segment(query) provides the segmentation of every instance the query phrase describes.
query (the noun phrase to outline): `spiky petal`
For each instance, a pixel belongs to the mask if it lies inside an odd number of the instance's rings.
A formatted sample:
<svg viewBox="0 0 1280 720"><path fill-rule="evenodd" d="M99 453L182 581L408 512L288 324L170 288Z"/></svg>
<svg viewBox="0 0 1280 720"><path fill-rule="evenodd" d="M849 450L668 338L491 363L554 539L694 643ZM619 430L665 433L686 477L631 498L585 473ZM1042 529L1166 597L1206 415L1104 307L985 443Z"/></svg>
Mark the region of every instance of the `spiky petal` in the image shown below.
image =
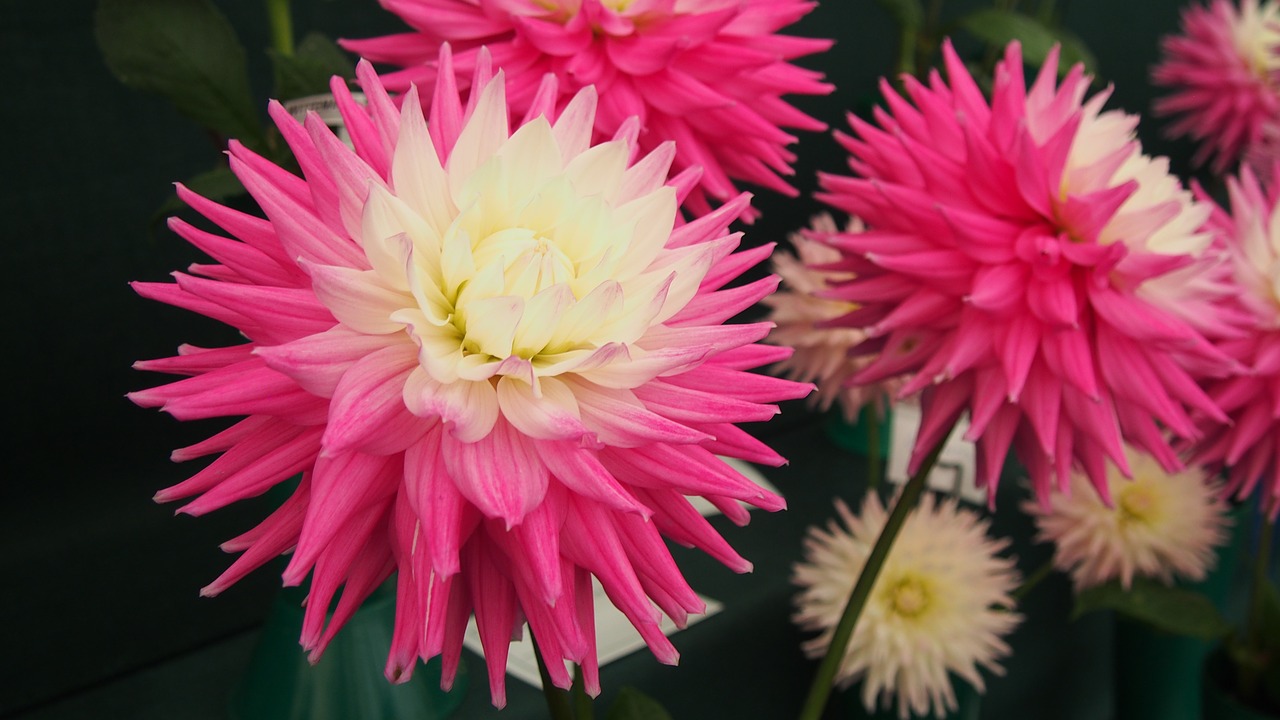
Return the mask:
<svg viewBox="0 0 1280 720"><path fill-rule="evenodd" d="M1053 564L1057 570L1069 573L1077 590L1116 580L1127 589L1135 577L1155 578L1169 585L1176 579L1201 581L1216 562L1215 548L1226 542L1228 521L1226 504L1221 498L1220 487L1201 466L1175 473L1166 473L1152 458L1130 451L1126 452L1133 479L1125 478L1112 466L1106 475L1112 504L1105 504L1089 488L1089 481L1080 473L1073 473L1071 492L1053 494L1048 509L1037 503L1027 503L1026 509L1035 516L1039 539L1055 545Z"/></svg>
<svg viewBox="0 0 1280 720"><path fill-rule="evenodd" d="M865 339L863 331L847 327L829 327L828 323L856 309L857 304L832 296L838 284L854 276L838 268L841 252L825 244L839 229L829 213L813 217L809 228L792 234L788 238L796 253L775 252L772 258L773 271L781 278L781 289L761 301L772 310L767 319L777 324L766 339L771 343L795 349L792 356L777 364L775 371L798 381L815 383L818 389L808 400L824 412L838 402L845 420L853 423L862 407L871 404L882 413L896 384L865 386L849 383L850 378L868 362L868 358L851 356L850 351ZM848 234L861 232L866 229L860 219L851 218L844 229Z"/></svg>
<svg viewBox="0 0 1280 720"><path fill-rule="evenodd" d="M768 324L721 325L774 288L774 279L720 289L769 251L735 252L741 238L726 227L748 203L741 195L709 217L675 228L678 197L689 189L689 174L668 182L669 144L638 158L633 124L616 139L592 145L595 88L579 91L561 112L549 105L522 120L509 114L504 81L481 52L467 106L449 81L436 85L430 124L411 90L398 110L367 62L357 72L369 104L357 105L340 79L332 84L355 150L347 149L315 115L299 125L276 103L270 110L305 174L298 178L233 142L230 165L267 217L245 215L179 188L182 199L233 237L214 235L175 219L170 226L219 262L177 274L177 284L136 283L140 294L219 319L240 329L248 341L230 349L185 348L174 358L139 363L141 368L191 377L130 395L135 402L186 418L249 416L211 439L175 453L175 460L220 454L207 469L157 496L163 501L194 497L181 511L199 515L262 492L300 472L303 479L291 498L259 526L224 546L243 555L204 591L213 595L277 555L292 551L284 583L312 582L301 643L316 657L375 586L395 574L398 604L387 677L405 680L418 659L444 655L444 686L453 683L467 619L474 613L486 655L493 703L504 705L507 643L527 620L558 686L570 686L563 659L583 665L588 692L598 693L591 583L595 577L663 663L675 663L678 654L658 626L662 612L678 621L705 608L676 567L662 537L702 548L737 572L751 569L685 499L703 494L745 524L737 499L773 511L785 503L728 467L718 454L774 465L783 459L732 423L765 420L778 411L770 402L806 395L809 387L746 371L779 360L777 349L753 344L767 334ZM326 625L325 613L341 586L337 609Z"/></svg>
<svg viewBox="0 0 1280 720"><path fill-rule="evenodd" d="M1227 246L1238 291L1234 296L1249 321L1247 332L1238 337L1224 339L1219 346L1242 365L1244 372L1209 383L1205 389L1231 420L1229 424L1214 422L1212 418L1203 418L1204 436L1194 448L1194 461L1230 470L1226 490L1243 500L1261 486L1268 514L1273 520L1280 512L1280 177L1273 166L1268 183L1264 185L1247 166L1237 178L1228 178L1229 210L1216 206L1206 226Z"/></svg>
<svg viewBox="0 0 1280 720"><path fill-rule="evenodd" d="M867 330L866 350L880 353L854 380L867 383L907 374L902 396L922 392L923 421L911 465L915 467L963 412L970 413L969 439L977 443L978 478L993 498L1001 467L1011 444L1043 499L1068 482L1072 465L1081 467L1103 493L1107 458L1124 469L1123 439L1155 455L1170 471L1182 467L1163 434L1196 437L1192 409L1221 419L1221 412L1195 383L1204 374L1225 372L1230 363L1201 334L1228 322L1221 303L1230 286L1209 275L1211 235L1198 231L1207 213L1167 170L1167 161L1146 157L1133 136L1136 117L1103 109L1105 91L1085 101L1089 80L1078 65L1058 83L1057 51L1051 53L1030 90L1024 82L1020 47L1014 42L996 68L993 94L989 103L949 43L943 49L949 84L936 71L925 84L905 77L906 99L884 83L887 107L876 111L876 125L851 117L854 135L837 137L851 154L850 166L859 177L822 176L823 200L866 221L869 231L832 238L857 276L840 290L861 307L839 322Z"/></svg>
<svg viewBox="0 0 1280 720"><path fill-rule="evenodd" d="M864 613L854 631L835 677L842 687L862 679L861 698L868 711L896 704L899 717L935 715L941 717L958 707L950 673L962 678L981 692L985 685L979 667L1000 675L1003 671L998 661L1011 653L1004 639L1022 619L1009 610L1015 604L1010 594L1019 582L1014 559L1001 556L1009 541L987 537L989 523L951 499L938 501L928 493L907 518L874 585ZM888 517L876 493L869 493L856 517L841 500L835 501L839 520L830 520L825 528L811 527L804 543L804 562L794 565L792 581L804 589L796 596L794 620L804 629L821 632L802 646L810 658L824 655L849 595Z"/></svg>
<svg viewBox="0 0 1280 720"><path fill-rule="evenodd" d="M1213 0L1208 5L1190 4L1182 12L1180 33L1163 38L1161 60L1151 71L1152 82L1168 89L1169 94L1155 101L1154 112L1172 119L1165 132L1172 137L1189 137L1199 145L1193 159L1198 165L1208 162L1215 173L1222 173L1246 157L1257 154L1259 158L1271 154L1275 146L1274 127L1280 120L1280 1L1238 0L1238 6L1229 0Z"/></svg>
<svg viewBox="0 0 1280 720"><path fill-rule="evenodd" d="M743 180L793 197L797 192L786 180L796 156L786 148L797 139L783 128L818 132L826 126L783 100L783 95L824 95L832 90L819 73L793 65L792 60L827 50L832 41L783 35L778 32L807 14L815 4L802 0L499 0L379 0L413 28L414 32L343 42L344 46L366 58L403 67L383 77L389 89L405 91L411 83L430 84L442 70L433 62L442 42L453 43L458 83L465 88L481 45L489 47L507 74L509 103L518 114L549 97L539 83L548 74L559 80L549 100L559 108L582 87L595 84L601 101L595 120L596 138L611 139L631 115L641 118L640 149L647 153L669 139L677 142L676 171L699 166L704 174L702 185L694 189L685 207L699 215L737 195L736 185Z"/></svg>

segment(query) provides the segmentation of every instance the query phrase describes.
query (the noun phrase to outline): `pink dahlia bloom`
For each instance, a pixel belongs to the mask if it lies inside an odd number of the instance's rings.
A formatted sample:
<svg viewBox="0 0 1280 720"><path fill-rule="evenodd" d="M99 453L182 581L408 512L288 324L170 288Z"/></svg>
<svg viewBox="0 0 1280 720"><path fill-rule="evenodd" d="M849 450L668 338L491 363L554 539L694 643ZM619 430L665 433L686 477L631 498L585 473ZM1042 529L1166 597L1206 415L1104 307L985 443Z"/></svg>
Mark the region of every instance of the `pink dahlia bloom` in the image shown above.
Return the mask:
<svg viewBox="0 0 1280 720"><path fill-rule="evenodd" d="M776 365L775 370L795 380L815 383L818 389L808 400L825 412L838 402L846 422L853 423L863 406L873 404L883 413L890 388L878 385L868 386L854 384L848 381L868 360L864 357L854 356L849 352L866 338L860 328L830 327L827 323L855 310L857 306L846 301L829 299L824 295L836 284L851 279L853 275L840 269L841 253L825 242L839 230L831 215L824 213L812 219L810 227L788 237L796 253L775 252L772 259L773 270L781 279L781 289L761 301L771 309L768 319L776 324L768 338L769 342L794 349L794 354ZM858 233L865 229L860 219L852 218L846 226L845 232Z"/></svg>
<svg viewBox="0 0 1280 720"><path fill-rule="evenodd" d="M1089 80L1078 65L1057 84L1057 51L1051 54L1029 91L1023 79L1020 48L1015 42L998 65L989 103L950 45L943 48L950 85L935 72L926 85L904 77L908 101L883 83L887 109L876 109L877 126L851 116L854 136L838 136L858 177L822 176L824 201L864 219L870 231L833 237L858 276L828 294L861 305L839 322L865 329L877 358L854 378L863 384L908 375L901 396L922 391L923 420L912 463L913 469L966 410L971 422L968 438L977 442L978 475L993 497L1002 463L1012 444L1042 499L1068 483L1073 464L1081 467L1105 498L1107 459L1128 473L1123 439L1152 453L1168 470L1181 467L1163 432L1196 437L1190 409L1221 419L1222 412L1195 384L1199 375L1223 371L1229 362L1201 336L1230 317L1220 303L1231 287L1206 272L1216 260L1206 254L1212 236L1197 231L1208 214L1167 170L1167 161L1144 156L1133 135L1136 117L1102 109L1106 91L1085 101Z"/></svg>
<svg viewBox="0 0 1280 720"><path fill-rule="evenodd" d="M1245 157L1269 147L1266 128L1280 120L1280 1L1240 0L1238 8L1227 0L1213 0L1208 6L1190 5L1182 13L1181 34L1166 37L1162 43L1163 59L1152 71L1152 82L1168 89L1170 94L1154 102L1155 113L1174 118L1166 133L1172 137L1188 136L1200 145L1193 159L1198 165L1210 160L1212 171L1220 173Z"/></svg>
<svg viewBox="0 0 1280 720"><path fill-rule="evenodd" d="M828 49L832 41L777 34L812 10L814 3L799 0L380 0L381 4L414 28L413 32L371 39L343 41L346 48L366 58L404 67L383 77L387 88L403 92L413 83L430 85L441 70L434 62L441 44L452 43L459 85L465 88L481 46L487 46L506 73L508 101L515 112L524 112L537 101L538 82L545 73L558 78L558 109L582 87L596 85L600 98L595 120L596 139L611 138L630 116L639 116L642 128L638 141L644 153L671 139L677 142L676 171L700 165L704 173L701 185L693 190L684 207L697 215L706 214L712 200L725 203L736 195L735 181L747 181L793 197L797 192L780 176L791 175L795 157L786 147L797 139L782 128L821 132L826 126L782 100L786 94L823 95L832 90L819 73L793 65L789 61Z"/></svg>
<svg viewBox="0 0 1280 720"><path fill-rule="evenodd" d="M1269 186L1262 185L1249 168L1244 168L1238 178L1229 178L1230 212L1215 205L1207 226L1228 246L1238 290L1236 297L1251 321L1249 330L1240 337L1228 338L1218 345L1245 368L1245 372L1208 384L1208 394L1232 420L1229 426L1207 421L1204 436L1195 448L1195 460L1213 467L1229 466L1227 491L1242 499L1250 495L1261 482L1269 515L1273 520L1280 512L1280 177L1272 171Z"/></svg>
<svg viewBox="0 0 1280 720"><path fill-rule="evenodd" d="M444 685L452 684L467 620L474 612L484 646L493 701L503 706L506 656L512 636L527 621L557 685L570 686L562 658L584 666L589 691L598 692L592 605L593 575L663 663L675 663L678 654L659 628L660 611L679 623L705 607L678 571L662 538L701 548L736 571L751 570L685 498L703 495L738 524L749 519L739 500L774 511L785 503L729 468L718 454L777 466L783 459L731 423L767 419L778 411L772 401L806 395L806 386L745 371L783 358L788 351L760 344L768 324L721 325L775 288L776 278L720 289L771 252L769 246L735 253L741 239L725 227L748 203L745 195L674 231L678 202L694 183L695 172L667 181L672 144L637 157L635 122L607 143L590 144L598 96L587 87L557 113L554 78L512 133L503 80L480 55L469 105L462 105L448 71L436 88L428 123L412 89L398 110L367 62L357 72L369 104L356 104L340 80L332 84L355 150L347 149L314 114L299 125L275 102L270 111L304 172L299 178L233 142L230 165L266 214L265 219L239 213L180 188L183 200L231 236L211 234L175 218L170 227L218 261L175 274L178 283L136 283L139 294L231 323L248 338L241 346L211 349L184 346L177 357L138 363L144 369L191 377L130 395L141 406L161 408L180 419L248 415L206 441L173 453L179 461L221 453L207 468L157 496L162 501L195 497L179 511L198 516L303 474L298 490L259 526L223 546L242 555L202 593L213 596L274 556L293 551L283 581L292 586L312 577L301 643L316 657L374 587L396 575L396 620L387 676L404 680L418 659L444 655ZM332 621L324 615L340 585L343 589Z"/></svg>

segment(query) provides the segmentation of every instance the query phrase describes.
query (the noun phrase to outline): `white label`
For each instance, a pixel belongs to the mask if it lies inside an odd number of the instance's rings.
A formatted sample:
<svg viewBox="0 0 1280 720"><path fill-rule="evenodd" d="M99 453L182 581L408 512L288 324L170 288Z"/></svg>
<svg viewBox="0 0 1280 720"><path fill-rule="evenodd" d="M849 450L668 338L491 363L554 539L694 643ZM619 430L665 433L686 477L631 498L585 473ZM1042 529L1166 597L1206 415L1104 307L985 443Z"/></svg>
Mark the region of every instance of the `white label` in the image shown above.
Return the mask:
<svg viewBox="0 0 1280 720"><path fill-rule="evenodd" d="M350 147L352 144L334 95L330 93L307 96L286 101L282 104L289 114L300 122L304 121L308 113L315 112L326 126L333 130L340 140ZM358 104L365 104L367 98L361 93L353 91L352 96Z"/></svg>
<svg viewBox="0 0 1280 720"><path fill-rule="evenodd" d="M937 462L928 479L928 487L932 490L954 496L977 505L985 504L987 497L986 490L976 487L976 449L973 443L962 439L969 426L967 417L962 417L957 423L947 440ZM886 476L893 483L903 486L909 478L907 469L921 420L921 410L916 402L899 402L892 407L892 433Z"/></svg>
<svg viewBox="0 0 1280 720"><path fill-rule="evenodd" d="M608 598L599 582L593 580L597 651L600 667L646 646L644 641L623 613L615 607ZM532 642L526 631L520 639L511 644L507 664L507 673L537 688L542 687ZM474 617L471 618L464 639L464 645L478 654L484 654ZM688 627L721 611L724 606L718 601L699 595L706 604L706 613L699 615L689 614ZM663 615L660 628L669 637L679 630L672 620Z"/></svg>

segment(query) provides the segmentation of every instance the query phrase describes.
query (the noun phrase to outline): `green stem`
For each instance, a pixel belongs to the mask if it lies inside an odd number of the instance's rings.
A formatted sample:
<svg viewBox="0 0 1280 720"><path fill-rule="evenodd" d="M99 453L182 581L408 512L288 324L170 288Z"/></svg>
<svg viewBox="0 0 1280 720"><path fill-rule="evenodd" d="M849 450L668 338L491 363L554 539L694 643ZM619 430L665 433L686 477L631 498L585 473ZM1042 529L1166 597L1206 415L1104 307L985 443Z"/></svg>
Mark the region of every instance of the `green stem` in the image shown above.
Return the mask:
<svg viewBox="0 0 1280 720"><path fill-rule="evenodd" d="M548 671L540 649L537 645L536 637L533 637L534 646L544 697L546 701L550 718L554 720L575 720L567 692L555 686Z"/></svg>
<svg viewBox="0 0 1280 720"><path fill-rule="evenodd" d="M573 708L576 720L593 720L593 699L587 694L581 666L575 665L574 681L572 687Z"/></svg>
<svg viewBox="0 0 1280 720"><path fill-rule="evenodd" d="M852 590L827 652L820 665L800 716L800 720L818 720L827 704L835 676L844 657L847 646L890 550L910 510L914 508L925 488L928 477L936 463L946 440L945 435L930 452L917 471L905 485L869 555L862 571Z"/></svg>
<svg viewBox="0 0 1280 720"><path fill-rule="evenodd" d="M900 29L900 40L897 76L901 77L905 75L916 75L916 53L919 33L918 28L908 23L903 23Z"/></svg>
<svg viewBox="0 0 1280 720"><path fill-rule="evenodd" d="M267 0L267 11L272 39L272 47L280 54L286 57L292 57L295 52L294 39L290 6L291 0Z"/></svg>
<svg viewBox="0 0 1280 720"><path fill-rule="evenodd" d="M873 492L877 490L882 478L881 430L882 418L878 407L873 405L867 406L864 416L866 424L866 438L868 449L868 490Z"/></svg>
<svg viewBox="0 0 1280 720"><path fill-rule="evenodd" d="M1022 584L1011 593L1011 598L1016 602L1020 602L1033 589L1053 572L1053 564L1052 557L1030 574L1022 583Z"/></svg>

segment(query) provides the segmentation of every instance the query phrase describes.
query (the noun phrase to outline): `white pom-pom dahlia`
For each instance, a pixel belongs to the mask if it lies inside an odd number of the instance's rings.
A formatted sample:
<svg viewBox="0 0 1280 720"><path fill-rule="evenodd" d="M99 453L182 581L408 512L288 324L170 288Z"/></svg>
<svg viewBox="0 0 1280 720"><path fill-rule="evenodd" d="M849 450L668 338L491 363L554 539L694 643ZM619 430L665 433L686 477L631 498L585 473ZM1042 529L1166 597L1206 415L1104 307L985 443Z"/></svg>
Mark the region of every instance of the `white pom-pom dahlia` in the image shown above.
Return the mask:
<svg viewBox="0 0 1280 720"><path fill-rule="evenodd" d="M1019 582L1013 558L999 556L1009 542L988 537L988 522L971 511L959 507L956 499L937 501L927 492L918 507L908 516L875 584L837 672L836 681L842 688L860 679L863 705L869 710L895 702L900 717L933 713L939 716L958 707L949 674L955 674L981 691L985 688L979 666L997 674L1003 672L997 661L1011 652L1003 638L1020 622L1020 616L1007 610L1015 604L1010 594ZM888 517L877 495L869 493L857 517L840 501L835 502L840 521L830 520L826 528L812 527L804 545L804 562L794 565L792 582L804 588L796 598L795 620L802 628L821 632L802 646L810 658L825 654L852 589Z"/></svg>
<svg viewBox="0 0 1280 720"><path fill-rule="evenodd" d="M1027 502L1026 510L1035 515L1040 539L1055 543L1054 568L1070 574L1077 590L1119 579L1122 586L1128 588L1136 575L1155 578L1169 584L1178 578L1196 581L1203 579L1216 560L1214 548L1225 543L1228 521L1219 486L1208 479L1204 470L1197 468L1169 474L1150 456L1127 450L1132 479L1124 477L1113 465L1106 476L1112 503L1109 507L1091 489L1091 482L1081 473L1073 473L1071 491L1052 495L1047 508L1041 502Z"/></svg>

